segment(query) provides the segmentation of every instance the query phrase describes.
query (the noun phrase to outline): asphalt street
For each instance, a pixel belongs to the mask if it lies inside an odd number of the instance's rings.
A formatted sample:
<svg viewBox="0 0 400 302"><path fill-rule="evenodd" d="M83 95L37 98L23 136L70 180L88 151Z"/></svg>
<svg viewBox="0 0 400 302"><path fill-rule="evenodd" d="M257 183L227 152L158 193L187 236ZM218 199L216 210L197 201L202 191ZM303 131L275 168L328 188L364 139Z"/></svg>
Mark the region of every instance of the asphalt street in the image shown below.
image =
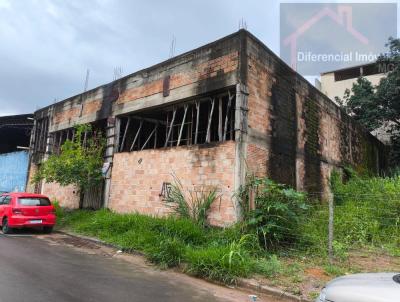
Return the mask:
<svg viewBox="0 0 400 302"><path fill-rule="evenodd" d="M33 302L54 301L61 302L84 301L109 302L130 301L134 302L161 301L205 301L209 302L236 301L248 301L248 294L237 294L231 292L227 295L222 287L222 292L195 282L207 282L201 281L186 281L194 278L187 277L175 278L173 274L146 268L100 252L93 252L77 249L65 244L60 244L55 241L42 239L38 236L25 235L7 236L0 234L0 302ZM268 299L262 301L276 301ZM56 237L60 235L49 235Z"/></svg>

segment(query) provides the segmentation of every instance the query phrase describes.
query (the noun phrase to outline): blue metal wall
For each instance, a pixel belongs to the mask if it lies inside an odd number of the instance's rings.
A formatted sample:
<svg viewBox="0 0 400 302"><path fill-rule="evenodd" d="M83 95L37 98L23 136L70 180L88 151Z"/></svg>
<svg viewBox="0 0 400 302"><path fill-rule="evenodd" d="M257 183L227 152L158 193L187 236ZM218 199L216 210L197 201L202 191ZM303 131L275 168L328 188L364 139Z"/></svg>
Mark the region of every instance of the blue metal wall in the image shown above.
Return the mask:
<svg viewBox="0 0 400 302"><path fill-rule="evenodd" d="M27 151L19 151L17 152L8 153L4 154L0 154L0 191L6 192L19 191L25 191L26 180L28 171L28 166L29 156Z"/></svg>

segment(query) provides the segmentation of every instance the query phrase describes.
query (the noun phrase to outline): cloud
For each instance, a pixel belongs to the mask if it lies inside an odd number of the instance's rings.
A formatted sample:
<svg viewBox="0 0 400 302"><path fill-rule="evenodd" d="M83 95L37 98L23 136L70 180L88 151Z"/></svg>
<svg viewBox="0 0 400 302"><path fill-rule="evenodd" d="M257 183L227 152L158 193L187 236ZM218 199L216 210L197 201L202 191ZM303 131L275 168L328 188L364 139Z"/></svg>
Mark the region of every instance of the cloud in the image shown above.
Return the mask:
<svg viewBox="0 0 400 302"><path fill-rule="evenodd" d="M0 0L0 10L3 9L9 9L11 6L11 4L9 0Z"/></svg>
<svg viewBox="0 0 400 302"><path fill-rule="evenodd" d="M201 1L157 0L150 1L108 0L71 0L67 1L47 0L32 0L16 1L0 0L0 115L10 112L17 113L27 113L52 103L55 99L61 100L81 92L84 85L86 70L90 69L89 89L110 82L113 78L114 67L122 67L125 75L155 64L168 58L172 36L176 37L176 54L192 49L236 31L241 18L245 19L249 29L276 53L279 48L279 1L205 0Z"/></svg>

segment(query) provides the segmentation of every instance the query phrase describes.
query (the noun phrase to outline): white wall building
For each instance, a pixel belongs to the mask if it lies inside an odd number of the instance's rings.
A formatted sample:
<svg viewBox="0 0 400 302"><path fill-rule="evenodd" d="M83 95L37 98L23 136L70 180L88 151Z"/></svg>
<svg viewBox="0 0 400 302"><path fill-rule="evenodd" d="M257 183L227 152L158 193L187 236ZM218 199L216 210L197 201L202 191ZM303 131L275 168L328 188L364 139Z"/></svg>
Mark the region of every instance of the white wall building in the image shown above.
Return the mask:
<svg viewBox="0 0 400 302"><path fill-rule="evenodd" d="M322 73L320 83L321 81L321 86L320 90L330 98L334 100L336 96L342 98L344 94L346 89L351 89L354 82L355 83L360 76L362 76L369 80L374 86L379 84L380 79L386 75L386 71L382 64L372 63L368 64L341 69Z"/></svg>
<svg viewBox="0 0 400 302"><path fill-rule="evenodd" d="M375 86L379 84L381 78L383 78L387 72L385 64L371 63L368 64L357 66L321 73L320 81L316 83L316 87L320 90L332 100L336 102L334 97L338 97L342 99L345 93L346 89L350 90L359 77L362 76L367 79ZM390 138L385 130L385 126L373 131L372 134L386 144L390 143Z"/></svg>

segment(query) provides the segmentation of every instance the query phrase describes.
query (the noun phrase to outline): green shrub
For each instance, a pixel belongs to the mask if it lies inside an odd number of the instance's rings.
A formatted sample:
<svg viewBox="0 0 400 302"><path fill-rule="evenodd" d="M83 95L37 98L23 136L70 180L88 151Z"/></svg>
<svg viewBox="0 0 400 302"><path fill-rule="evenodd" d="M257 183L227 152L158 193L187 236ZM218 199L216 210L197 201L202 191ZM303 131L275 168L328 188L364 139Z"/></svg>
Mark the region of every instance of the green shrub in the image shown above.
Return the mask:
<svg viewBox="0 0 400 302"><path fill-rule="evenodd" d="M207 279L219 281L226 283L235 283L238 277L247 277L252 270L252 262L242 255L234 254L229 258L230 251L229 247L208 247L210 248L196 249L189 249L186 255L187 267L186 271L191 274L199 277L203 277Z"/></svg>
<svg viewBox="0 0 400 302"><path fill-rule="evenodd" d="M376 177L360 177L348 172L344 182L341 175L335 172L331 178L331 185L334 196L334 251L336 256L342 259L346 258L349 249L367 246L379 247L386 246L391 249L400 247L400 177L388 177L384 178ZM316 206L310 214L310 219L302 225L304 241L313 249L325 253L327 248L328 220L328 204L324 204Z"/></svg>
<svg viewBox="0 0 400 302"><path fill-rule="evenodd" d="M269 278L277 275L282 272L282 266L276 255L273 255L268 258L259 259L255 261L254 266L254 271L259 274L261 274Z"/></svg>
<svg viewBox="0 0 400 302"><path fill-rule="evenodd" d="M228 246L214 246L201 248L199 249L191 248L187 250L186 257L187 266L186 271L191 274L197 276L226 283L235 283L238 277L247 277L256 270L256 263L249 253L247 248L252 245L251 235L245 235L238 241L234 241Z"/></svg>
<svg viewBox="0 0 400 302"><path fill-rule="evenodd" d="M204 229L199 225L195 223L189 219L179 219L175 217L170 217L166 218L158 219L159 223L153 226L152 230L164 236L171 237L175 237L188 244L193 244L195 245L204 243L206 240L206 235Z"/></svg>
<svg viewBox="0 0 400 302"><path fill-rule="evenodd" d="M174 212L181 218L191 219L201 226L207 225L207 220L208 212L211 206L218 197L217 190L216 188L207 189L203 187L199 190L189 191L186 197L183 186L179 179L175 177L175 183L171 187L171 189L166 199L167 203Z"/></svg>
<svg viewBox="0 0 400 302"><path fill-rule="evenodd" d="M149 260L164 267L172 267L179 266L184 256L185 252L185 246L182 242L175 238L167 238L162 240L156 245L146 250L148 257L149 255Z"/></svg>
<svg viewBox="0 0 400 302"><path fill-rule="evenodd" d="M197 276L228 283L234 283L238 277L245 277L255 273L271 276L278 273L280 264L276 257L266 257L259 245L257 234L251 233L246 235L243 225L239 223L232 227L223 229L209 227L205 228L189 219L183 219L175 217L152 217L135 213L131 214L119 214L103 209L96 211L79 210L65 213L63 220L64 225L76 232L97 237L105 241L116 245L126 251L141 251L147 256L149 260L163 267L171 267L180 266L182 262L186 271Z"/></svg>
<svg viewBox="0 0 400 302"><path fill-rule="evenodd" d="M296 191L282 184L278 184L267 178L253 178L248 181L246 185L239 194L244 212L245 224L248 230L254 232L258 235L261 245L266 249L276 249L285 245L293 244L299 236L299 228L300 224L306 215L308 207L306 201L306 195ZM249 208L251 190L255 191L255 209Z"/></svg>
<svg viewBox="0 0 400 302"><path fill-rule="evenodd" d="M55 213L58 220L62 220L64 215L64 211L61 207L58 201L56 200L55 199L52 203L52 205L53 205L55 209Z"/></svg>

